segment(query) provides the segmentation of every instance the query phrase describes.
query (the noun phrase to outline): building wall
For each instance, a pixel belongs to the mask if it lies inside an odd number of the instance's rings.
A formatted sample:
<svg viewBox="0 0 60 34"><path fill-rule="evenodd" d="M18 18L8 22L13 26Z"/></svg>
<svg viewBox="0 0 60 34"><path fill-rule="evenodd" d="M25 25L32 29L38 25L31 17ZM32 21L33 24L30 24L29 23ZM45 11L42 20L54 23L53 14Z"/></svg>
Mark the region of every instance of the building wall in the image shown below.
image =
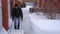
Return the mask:
<svg viewBox="0 0 60 34"><path fill-rule="evenodd" d="M56 0L56 7L59 8L60 8L60 0Z"/></svg>
<svg viewBox="0 0 60 34"><path fill-rule="evenodd" d="M24 5L23 4L23 2L21 1L17 0L14 2L20 6Z"/></svg>
<svg viewBox="0 0 60 34"><path fill-rule="evenodd" d="M3 26L7 31L8 29L8 0L2 0L2 20Z"/></svg>
<svg viewBox="0 0 60 34"><path fill-rule="evenodd" d="M60 8L59 5L60 7L60 0L39 0L39 4L41 8L45 8L43 7L50 8Z"/></svg>
<svg viewBox="0 0 60 34"><path fill-rule="evenodd" d="M33 2L38 0L22 0L25 2Z"/></svg>
<svg viewBox="0 0 60 34"><path fill-rule="evenodd" d="M2 29L2 3L1 2L3 1L0 0L0 32Z"/></svg>
<svg viewBox="0 0 60 34"><path fill-rule="evenodd" d="M11 14L12 10L14 4L14 0L10 0L10 12Z"/></svg>

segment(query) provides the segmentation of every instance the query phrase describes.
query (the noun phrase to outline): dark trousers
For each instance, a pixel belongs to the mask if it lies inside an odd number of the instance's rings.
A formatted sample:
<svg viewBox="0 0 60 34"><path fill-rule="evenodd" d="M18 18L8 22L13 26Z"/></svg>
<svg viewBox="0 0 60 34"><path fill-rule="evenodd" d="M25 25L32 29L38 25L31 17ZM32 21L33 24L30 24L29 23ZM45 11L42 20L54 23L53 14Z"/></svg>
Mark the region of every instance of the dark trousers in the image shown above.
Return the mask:
<svg viewBox="0 0 60 34"><path fill-rule="evenodd" d="M14 17L14 27L15 29L19 29L20 25L20 18Z"/></svg>

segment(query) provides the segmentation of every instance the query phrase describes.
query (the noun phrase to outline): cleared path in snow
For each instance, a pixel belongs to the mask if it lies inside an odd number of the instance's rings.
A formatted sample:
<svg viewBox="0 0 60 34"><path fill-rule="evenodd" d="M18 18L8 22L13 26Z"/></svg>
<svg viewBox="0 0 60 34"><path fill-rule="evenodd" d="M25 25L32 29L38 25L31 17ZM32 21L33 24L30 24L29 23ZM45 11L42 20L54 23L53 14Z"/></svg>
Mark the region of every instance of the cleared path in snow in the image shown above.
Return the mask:
<svg viewBox="0 0 60 34"><path fill-rule="evenodd" d="M31 34L31 29L30 24L30 20L28 16L29 12L29 8L32 6L27 6L26 8L22 8L23 14L23 21L21 21L21 25L20 29L24 31L24 34ZM11 33L11 34L15 33L14 32L18 34L20 32L15 32L16 30L14 28L14 22L13 24L11 20L13 19L10 19L9 21L9 25L10 29L9 30L9 34ZM20 30L19 29L19 31L20 31Z"/></svg>

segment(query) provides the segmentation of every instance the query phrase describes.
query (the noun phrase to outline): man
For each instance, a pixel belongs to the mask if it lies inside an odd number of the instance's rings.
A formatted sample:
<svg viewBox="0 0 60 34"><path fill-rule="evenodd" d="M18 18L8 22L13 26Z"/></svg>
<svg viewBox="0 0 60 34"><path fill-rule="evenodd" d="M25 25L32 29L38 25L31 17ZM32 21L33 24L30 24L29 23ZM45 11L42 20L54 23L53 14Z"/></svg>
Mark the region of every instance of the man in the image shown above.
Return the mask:
<svg viewBox="0 0 60 34"><path fill-rule="evenodd" d="M22 22L23 20L23 16L22 9L17 5L19 4L15 4L15 5L12 10L12 18L14 21L14 27L15 29L19 29L20 23L20 18Z"/></svg>

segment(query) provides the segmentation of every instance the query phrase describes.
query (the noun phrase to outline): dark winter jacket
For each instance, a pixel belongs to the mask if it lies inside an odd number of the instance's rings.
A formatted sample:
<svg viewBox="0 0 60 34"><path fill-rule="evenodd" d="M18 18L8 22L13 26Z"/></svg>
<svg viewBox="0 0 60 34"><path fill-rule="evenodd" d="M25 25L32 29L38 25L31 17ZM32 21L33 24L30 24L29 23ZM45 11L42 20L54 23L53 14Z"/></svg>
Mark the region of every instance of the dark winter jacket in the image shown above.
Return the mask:
<svg viewBox="0 0 60 34"><path fill-rule="evenodd" d="M23 18L23 16L22 9L19 7L16 8L15 6L12 10L12 19L14 19L14 17L20 18L19 17Z"/></svg>

